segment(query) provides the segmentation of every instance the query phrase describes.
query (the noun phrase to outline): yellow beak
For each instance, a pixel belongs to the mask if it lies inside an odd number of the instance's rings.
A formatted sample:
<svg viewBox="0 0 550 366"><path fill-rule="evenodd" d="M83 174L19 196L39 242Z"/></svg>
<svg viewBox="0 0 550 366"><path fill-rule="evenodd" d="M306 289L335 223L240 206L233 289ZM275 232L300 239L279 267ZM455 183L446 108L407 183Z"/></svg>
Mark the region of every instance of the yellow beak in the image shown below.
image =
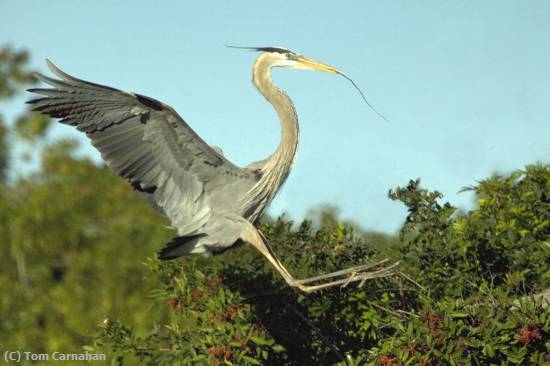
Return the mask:
<svg viewBox="0 0 550 366"><path fill-rule="evenodd" d="M321 63L312 59L308 58L304 56L298 56L296 59L297 64L296 67L304 69L314 70L332 73L340 74L339 70L329 65Z"/></svg>

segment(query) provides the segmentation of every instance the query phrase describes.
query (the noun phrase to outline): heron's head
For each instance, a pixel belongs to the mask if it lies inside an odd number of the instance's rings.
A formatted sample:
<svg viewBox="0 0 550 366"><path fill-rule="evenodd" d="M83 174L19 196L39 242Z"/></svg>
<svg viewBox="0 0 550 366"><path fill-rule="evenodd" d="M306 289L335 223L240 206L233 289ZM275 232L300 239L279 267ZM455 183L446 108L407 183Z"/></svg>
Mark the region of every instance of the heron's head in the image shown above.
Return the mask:
<svg viewBox="0 0 550 366"><path fill-rule="evenodd" d="M341 74L339 70L329 65L319 62L287 49L279 47L243 47L227 46L234 48L243 48L252 50L262 52L261 58L272 67L284 67L291 68L313 70Z"/></svg>

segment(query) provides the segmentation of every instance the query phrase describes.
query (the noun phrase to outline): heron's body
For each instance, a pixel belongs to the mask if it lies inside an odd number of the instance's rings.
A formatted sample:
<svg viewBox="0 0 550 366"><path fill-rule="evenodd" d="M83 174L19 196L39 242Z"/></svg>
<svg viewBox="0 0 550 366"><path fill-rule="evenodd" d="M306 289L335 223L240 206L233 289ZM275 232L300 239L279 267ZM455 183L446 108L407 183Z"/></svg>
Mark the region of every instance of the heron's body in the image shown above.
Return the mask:
<svg viewBox="0 0 550 366"><path fill-rule="evenodd" d="M287 50L276 48L260 48L261 53L253 68L253 81L258 90L275 108L281 122L281 141L275 152L265 159L240 169L224 157L220 149L207 145L171 107L150 98L77 79L61 71L48 61L49 69L61 79L52 79L42 75L36 77L55 88L29 90L45 97L30 101L36 110L61 119L62 123L73 125L88 136L108 166L127 181L157 211L168 218L178 235L160 252L160 259L170 259L189 254L212 253L223 251L241 240L252 244L276 267L288 283L308 291L343 282L333 281L327 285L305 286L303 281L296 280L286 271L254 224L263 214L288 176L297 151L298 141L298 122L293 103L286 94L273 85L270 74L271 67L297 67L339 73L336 69L316 62Z"/></svg>

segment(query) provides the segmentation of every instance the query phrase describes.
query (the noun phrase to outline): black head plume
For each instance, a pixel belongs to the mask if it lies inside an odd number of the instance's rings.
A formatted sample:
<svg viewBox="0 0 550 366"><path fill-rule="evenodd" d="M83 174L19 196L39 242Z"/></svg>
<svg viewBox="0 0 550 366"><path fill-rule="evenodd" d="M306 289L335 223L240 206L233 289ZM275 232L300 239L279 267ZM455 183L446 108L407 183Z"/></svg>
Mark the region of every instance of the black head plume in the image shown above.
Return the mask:
<svg viewBox="0 0 550 366"><path fill-rule="evenodd" d="M295 54L294 52L284 48L280 47L248 47L240 46L226 45L226 47L230 48L241 49L245 49L253 51L262 52L272 52L286 54L290 53L291 54Z"/></svg>

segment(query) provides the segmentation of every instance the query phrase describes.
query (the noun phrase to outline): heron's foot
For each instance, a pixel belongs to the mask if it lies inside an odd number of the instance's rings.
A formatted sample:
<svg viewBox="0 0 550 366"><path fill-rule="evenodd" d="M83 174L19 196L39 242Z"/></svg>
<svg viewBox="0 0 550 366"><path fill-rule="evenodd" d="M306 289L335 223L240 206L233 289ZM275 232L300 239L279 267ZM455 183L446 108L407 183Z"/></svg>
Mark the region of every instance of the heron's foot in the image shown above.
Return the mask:
<svg viewBox="0 0 550 366"><path fill-rule="evenodd" d="M323 275L308 278L299 280L292 277L285 279L290 286L297 288L307 293L309 293L323 289L339 286L344 287L348 286L351 282L359 282L359 287L363 286L367 280L390 276L394 274L393 269L399 265L399 261L388 266L369 271L368 270L378 267L389 260L386 259L379 262L372 264L357 266ZM323 283L324 280L332 279L337 278L337 279Z"/></svg>

